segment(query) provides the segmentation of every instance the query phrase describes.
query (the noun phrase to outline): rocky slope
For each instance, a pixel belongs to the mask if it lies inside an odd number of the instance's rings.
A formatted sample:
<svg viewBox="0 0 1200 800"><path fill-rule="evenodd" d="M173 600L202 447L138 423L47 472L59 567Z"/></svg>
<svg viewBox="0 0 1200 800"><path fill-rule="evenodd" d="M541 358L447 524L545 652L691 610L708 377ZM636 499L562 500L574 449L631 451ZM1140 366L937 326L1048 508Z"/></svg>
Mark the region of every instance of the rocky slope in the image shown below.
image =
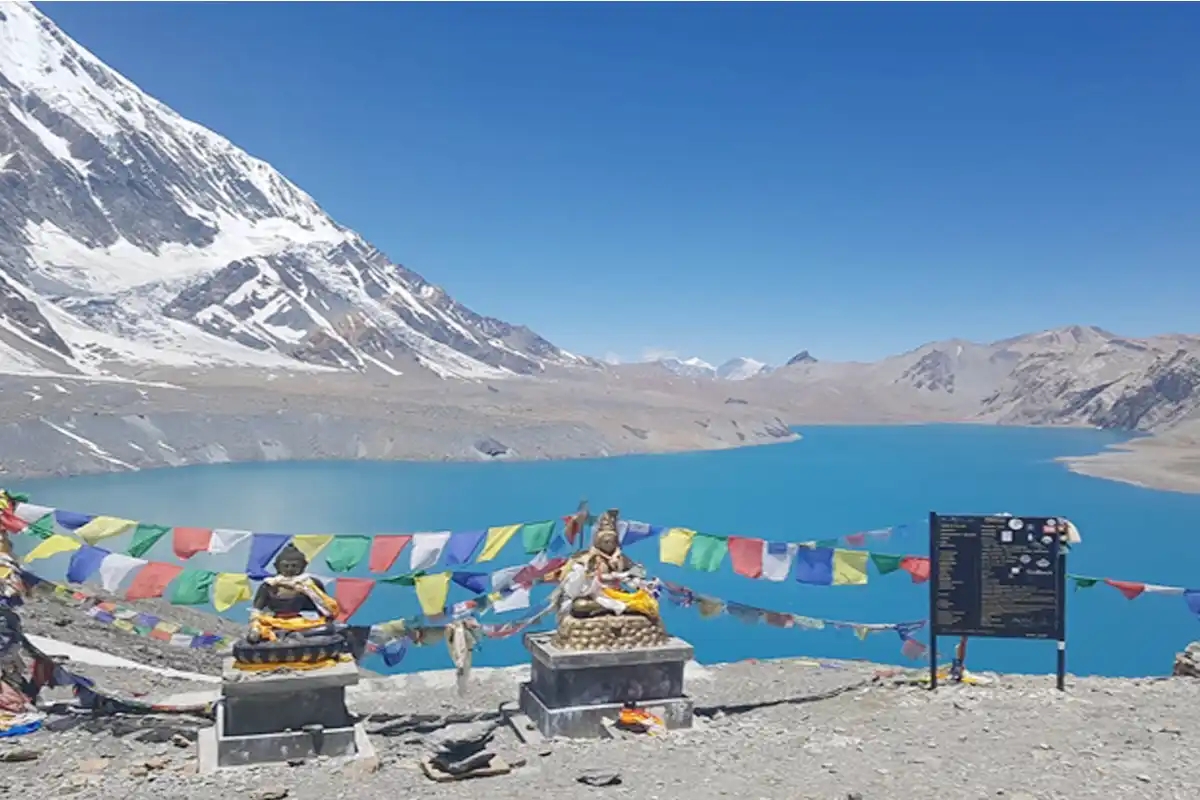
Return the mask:
<svg viewBox="0 0 1200 800"><path fill-rule="evenodd" d="M472 312L412 271L394 263L352 231L332 220L311 198L272 167L150 97L67 36L51 20L25 1L0 5L0 372L100 373L117 365L233 363L254 366L308 366L392 374L427 370L444 377L488 377L540 373L547 365L592 363L564 352L529 330Z"/></svg>
<svg viewBox="0 0 1200 800"><path fill-rule="evenodd" d="M800 358L760 380L764 393L802 407L834 402L839 397L874 408L880 413L924 415L934 419L991 421L1009 424L1072 424L1133 431L1166 431L1200 414L1200 335L1169 335L1133 340L1094 327L1072 326L985 344L956 340L928 344L909 352L869 364L821 362Z"/></svg>

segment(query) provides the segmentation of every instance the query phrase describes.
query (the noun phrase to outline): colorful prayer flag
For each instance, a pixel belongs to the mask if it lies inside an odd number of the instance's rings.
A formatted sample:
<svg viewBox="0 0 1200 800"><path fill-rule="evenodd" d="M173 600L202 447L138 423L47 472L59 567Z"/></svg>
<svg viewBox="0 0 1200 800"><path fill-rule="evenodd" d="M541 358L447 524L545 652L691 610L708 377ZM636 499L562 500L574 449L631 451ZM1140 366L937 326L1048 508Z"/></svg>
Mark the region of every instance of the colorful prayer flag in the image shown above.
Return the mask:
<svg viewBox="0 0 1200 800"><path fill-rule="evenodd" d="M301 534L292 537L292 544L303 553L308 561L312 563L315 558L335 537L330 534Z"/></svg>
<svg viewBox="0 0 1200 800"><path fill-rule="evenodd" d="M212 529L189 527L174 527L172 535L172 548L177 557L182 560L187 560L199 553L208 551L212 540Z"/></svg>
<svg viewBox="0 0 1200 800"><path fill-rule="evenodd" d="M80 584L88 580L99 568L109 551L91 545L85 544L74 552L71 558L66 575L67 582Z"/></svg>
<svg viewBox="0 0 1200 800"><path fill-rule="evenodd" d="M497 593L490 598L492 610L496 613L505 613L510 611L529 608L531 599L531 592L529 588L523 587L517 587L510 591Z"/></svg>
<svg viewBox="0 0 1200 800"><path fill-rule="evenodd" d="M796 554L796 578L798 582L816 585L831 585L833 580L833 559L834 551L830 548L799 548Z"/></svg>
<svg viewBox="0 0 1200 800"><path fill-rule="evenodd" d="M450 532L435 532L433 533L419 533L412 536L410 556L410 571L415 572L431 568L440 560L444 549L451 536Z"/></svg>
<svg viewBox="0 0 1200 800"><path fill-rule="evenodd" d="M513 525L501 526L489 528L486 533L486 539L481 552L476 560L480 562L490 561L496 557L502 549L516 534L523 526L519 525Z"/></svg>
<svg viewBox="0 0 1200 800"><path fill-rule="evenodd" d="M906 556L901 559L900 568L909 573L913 583L922 583L928 581L930 577L931 567L930 559L925 557L910 556Z"/></svg>
<svg viewBox="0 0 1200 800"><path fill-rule="evenodd" d="M415 586L418 599L423 613L427 616L436 616L442 614L445 608L451 575L448 571L432 575L423 575L415 578Z"/></svg>
<svg viewBox="0 0 1200 800"><path fill-rule="evenodd" d="M78 540L72 537L60 534L54 534L37 544L24 558L25 563L45 558L49 558L62 553L70 552L80 549L82 545Z"/></svg>
<svg viewBox="0 0 1200 800"><path fill-rule="evenodd" d="M475 551L486 535L486 531L452 532L443 554L446 566L469 563Z"/></svg>
<svg viewBox="0 0 1200 800"><path fill-rule="evenodd" d="M136 526L132 540L127 550L127 554L136 558L140 558L146 555L149 551L171 528L165 526L140 523Z"/></svg>
<svg viewBox="0 0 1200 800"><path fill-rule="evenodd" d="M867 567L868 553L864 551L838 549L834 551L832 566L833 572L832 585L864 585L868 583Z"/></svg>
<svg viewBox="0 0 1200 800"><path fill-rule="evenodd" d="M766 546L765 540L733 536L729 538L727 544L733 570L736 574L756 580L762 576L763 570L764 553Z"/></svg>
<svg viewBox="0 0 1200 800"><path fill-rule="evenodd" d="M768 542L763 552L763 561L762 574L764 579L776 582L780 582L787 579L791 571L793 561L798 548L794 544L779 542Z"/></svg>
<svg viewBox="0 0 1200 800"><path fill-rule="evenodd" d="M291 537L285 534L271 533L253 533L251 541L250 552L248 556L246 572L253 580L261 580L270 574L267 570L276 554L281 550Z"/></svg>
<svg viewBox="0 0 1200 800"><path fill-rule="evenodd" d="M247 530L233 529L212 529L208 553L221 554L230 552L237 546L252 536L252 532Z"/></svg>
<svg viewBox="0 0 1200 800"><path fill-rule="evenodd" d="M413 538L407 535L379 535L373 537L368 563L368 569L372 572L385 572L390 569L399 555Z"/></svg>
<svg viewBox="0 0 1200 800"><path fill-rule="evenodd" d="M215 572L207 570L185 569L175 578L171 598L171 603L181 605L201 605L208 602L211 589L217 576Z"/></svg>
<svg viewBox="0 0 1200 800"><path fill-rule="evenodd" d="M1106 583L1121 592L1127 599L1132 600L1136 598L1145 591L1145 584L1139 582L1121 581L1110 579L1105 579Z"/></svg>
<svg viewBox="0 0 1200 800"><path fill-rule="evenodd" d="M245 574L229 573L219 573L213 585L212 600L215 610L219 613L223 613L239 603L246 602L252 600L252 594L249 577Z"/></svg>
<svg viewBox="0 0 1200 800"><path fill-rule="evenodd" d="M454 572L451 577L453 582L459 585L475 594L483 594L487 592L489 587L488 576L480 573L460 572Z"/></svg>
<svg viewBox="0 0 1200 800"><path fill-rule="evenodd" d="M93 515L82 514L64 510L56 509L54 513L56 527L69 532L73 532L85 525L93 519Z"/></svg>
<svg viewBox="0 0 1200 800"><path fill-rule="evenodd" d="M348 572L353 569L367 557L372 545L371 537L359 535L344 535L335 537L326 552L326 564L333 572Z"/></svg>
<svg viewBox="0 0 1200 800"><path fill-rule="evenodd" d="M871 560L880 574L885 575L899 570L901 565L902 557L897 555L884 554L871 552L870 555Z"/></svg>
<svg viewBox="0 0 1200 800"><path fill-rule="evenodd" d="M126 600L134 600L161 597L172 580L183 571L183 567L162 562L150 562L136 574L126 592Z"/></svg>
<svg viewBox="0 0 1200 800"><path fill-rule="evenodd" d="M117 592L121 581L134 569L146 565L146 560L119 553L109 553L100 564L99 571L102 587L108 592L113 593Z"/></svg>
<svg viewBox="0 0 1200 800"><path fill-rule="evenodd" d="M535 554L547 550L554 532L555 522L551 520L523 525L521 530L522 538L522 544L526 554Z"/></svg>
<svg viewBox="0 0 1200 800"><path fill-rule="evenodd" d="M622 547L627 547L640 541L658 536L662 533L663 528L643 522L631 520L627 521L622 520L619 524L620 541Z"/></svg>
<svg viewBox="0 0 1200 800"><path fill-rule="evenodd" d="M361 607L374 587L375 581L368 578L339 577L336 581L335 595L339 608L338 621L345 622Z"/></svg>
<svg viewBox="0 0 1200 800"><path fill-rule="evenodd" d="M108 516L97 516L77 528L75 532L78 537L85 542L93 545L100 541L123 533L136 527L137 523L135 521Z"/></svg>
<svg viewBox="0 0 1200 800"><path fill-rule="evenodd" d="M45 540L54 534L54 520L52 514L47 514L35 521L28 524L24 529L23 533Z"/></svg>
<svg viewBox="0 0 1200 800"><path fill-rule="evenodd" d="M1070 576L1071 580L1073 581L1075 590L1090 588L1094 587L1099 582L1099 578L1091 578L1074 576Z"/></svg>
<svg viewBox="0 0 1200 800"><path fill-rule="evenodd" d="M728 550L727 540L719 537L698 533L692 540L690 563L691 567L700 571L713 572L719 568Z"/></svg>
<svg viewBox="0 0 1200 800"><path fill-rule="evenodd" d="M663 563L683 566L696 532L692 530L681 528L671 528L660 538L660 561Z"/></svg>

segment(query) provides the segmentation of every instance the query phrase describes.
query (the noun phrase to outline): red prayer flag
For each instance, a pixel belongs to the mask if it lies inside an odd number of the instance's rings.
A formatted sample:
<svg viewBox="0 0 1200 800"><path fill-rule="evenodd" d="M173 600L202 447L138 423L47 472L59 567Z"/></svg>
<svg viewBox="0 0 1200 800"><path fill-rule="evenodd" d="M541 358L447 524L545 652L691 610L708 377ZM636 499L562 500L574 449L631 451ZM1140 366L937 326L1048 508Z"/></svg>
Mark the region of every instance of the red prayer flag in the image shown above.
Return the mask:
<svg viewBox="0 0 1200 800"><path fill-rule="evenodd" d="M393 564L402 551L410 542L412 537L408 535L379 535L374 537L369 557L368 569L372 572L386 572Z"/></svg>
<svg viewBox="0 0 1200 800"><path fill-rule="evenodd" d="M1145 591L1145 584L1139 582L1121 581L1109 579L1105 579L1106 583L1121 592L1127 599L1132 600L1136 598Z"/></svg>
<svg viewBox="0 0 1200 800"><path fill-rule="evenodd" d="M177 575L184 570L182 566L160 562L150 562L140 569L133 579L125 594L127 600L133 600L153 598L163 596L166 588Z"/></svg>
<svg viewBox="0 0 1200 800"><path fill-rule="evenodd" d="M763 565L764 540L732 536L727 541L728 550L734 572L748 578L756 579L761 577Z"/></svg>
<svg viewBox="0 0 1200 800"><path fill-rule="evenodd" d="M911 575L913 583L922 583L929 580L931 568L930 560L925 557L907 556L901 559L900 567Z"/></svg>
<svg viewBox="0 0 1200 800"><path fill-rule="evenodd" d="M583 519L579 513L568 515L563 517L564 529L564 537L569 544L574 545L582 529L583 523Z"/></svg>
<svg viewBox="0 0 1200 800"><path fill-rule="evenodd" d="M18 533L25 529L27 523L10 510L6 508L0 512L0 529L7 533Z"/></svg>
<svg viewBox="0 0 1200 800"><path fill-rule="evenodd" d="M183 560L189 559L197 553L206 552L210 545L212 533L211 529L181 527L175 527L173 531L173 550L178 557Z"/></svg>
<svg viewBox="0 0 1200 800"><path fill-rule="evenodd" d="M851 534L844 537L847 544L856 547L861 547L865 545L866 541L866 533L854 533L856 534Z"/></svg>
<svg viewBox="0 0 1200 800"><path fill-rule="evenodd" d="M337 620L344 622L358 610L365 601L376 583L373 579L340 577L336 579L335 596L340 610Z"/></svg>

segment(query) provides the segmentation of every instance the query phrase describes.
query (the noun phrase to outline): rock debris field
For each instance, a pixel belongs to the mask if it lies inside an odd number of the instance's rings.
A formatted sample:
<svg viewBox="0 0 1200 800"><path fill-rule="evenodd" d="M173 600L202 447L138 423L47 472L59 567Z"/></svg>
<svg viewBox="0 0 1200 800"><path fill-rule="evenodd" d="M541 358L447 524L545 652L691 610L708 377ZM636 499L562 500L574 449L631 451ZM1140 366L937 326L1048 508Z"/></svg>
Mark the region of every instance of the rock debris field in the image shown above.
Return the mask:
<svg viewBox="0 0 1200 800"><path fill-rule="evenodd" d="M1200 794L1200 763L1191 757L1200 738L1200 683L1188 678L1130 679L1070 678L1067 693L1056 692L1051 676L991 676L988 686L950 685L933 692L913 684L901 670L863 663L778 660L690 668L686 685L698 708L696 728L659 737L626 733L607 741L563 741L523 744L508 726L501 724L490 747L515 768L507 775L445 783L429 781L417 764L437 739L499 719L502 704L511 704L528 669L475 670L466 697L457 696L450 672L369 678L349 694L352 711L364 716L378 755L374 761L309 760L288 765L236 769L198 776L195 733L209 722L180 714L94 718L52 713L41 732L0 741L0 793L7 796L105 798L347 798L401 796L436 798L636 798L643 800L727 798L904 800L908 798L1037 800L1088 798L1195 800ZM158 665L216 675L215 660L109 629L51 600L25 610L28 629L49 625L46 635ZM160 676L152 672L67 664L105 688L145 699L216 688L214 684ZM619 783L595 787L578 781L587 772L619 777ZM43 699L67 697L53 689Z"/></svg>

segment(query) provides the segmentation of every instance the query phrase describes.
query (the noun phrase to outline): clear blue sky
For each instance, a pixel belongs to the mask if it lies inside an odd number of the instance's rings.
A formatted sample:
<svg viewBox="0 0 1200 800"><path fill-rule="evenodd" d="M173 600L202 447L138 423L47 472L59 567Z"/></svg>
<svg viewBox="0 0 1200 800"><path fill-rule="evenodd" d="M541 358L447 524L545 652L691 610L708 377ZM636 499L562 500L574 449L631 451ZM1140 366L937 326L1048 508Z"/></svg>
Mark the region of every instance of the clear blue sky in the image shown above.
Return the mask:
<svg viewBox="0 0 1200 800"><path fill-rule="evenodd" d="M72 36L156 97L278 167L340 221L477 310L531 327L569 350L635 359L647 348L719 360L740 354L777 362L806 347L822 358L874 358L943 337L987 340L1068 323L1096 324L1130 336L1200 327L1200 7L1190 4L429 4L57 3L40 6Z"/></svg>

